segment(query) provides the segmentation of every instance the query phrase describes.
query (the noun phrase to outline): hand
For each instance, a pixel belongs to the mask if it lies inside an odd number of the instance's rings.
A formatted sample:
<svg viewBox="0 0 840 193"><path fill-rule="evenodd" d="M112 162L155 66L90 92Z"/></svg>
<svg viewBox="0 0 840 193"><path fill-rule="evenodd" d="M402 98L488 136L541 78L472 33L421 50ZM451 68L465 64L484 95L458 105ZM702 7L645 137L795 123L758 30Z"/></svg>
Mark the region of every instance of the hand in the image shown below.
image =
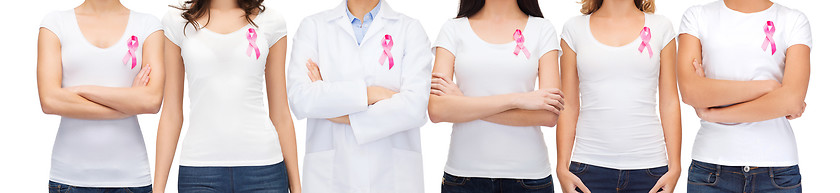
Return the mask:
<svg viewBox="0 0 840 193"><path fill-rule="evenodd" d="M335 123L344 124L350 124L349 115L344 115L344 116L332 118L326 119L328 120Z"/></svg>
<svg viewBox="0 0 840 193"><path fill-rule="evenodd" d="M576 175L567 170L559 170L557 171L558 175L558 180L561 187L562 192L565 193L575 193L579 192L575 189L580 189L582 192L587 193L591 193L591 192Z"/></svg>
<svg viewBox="0 0 840 193"><path fill-rule="evenodd" d="M549 89L540 89L535 91L524 93L518 93L514 99L513 103L517 108L527 110L545 110L550 111L556 114L560 114L560 111L564 110L564 96L561 90L553 87Z"/></svg>
<svg viewBox="0 0 840 193"><path fill-rule="evenodd" d="M381 87L377 86L369 86L368 88L367 86L368 105L371 105L382 100L388 99L392 97L392 95L396 94L397 92Z"/></svg>
<svg viewBox="0 0 840 193"><path fill-rule="evenodd" d="M656 193L660 192L667 193L673 193L674 191L679 178L680 172L679 170L671 170L669 167L669 171L664 174L657 182L654 186L649 192L650 193Z"/></svg>
<svg viewBox="0 0 840 193"><path fill-rule="evenodd" d="M147 63L146 66L142 68L140 72L136 75L135 79L133 80L132 87L142 87L147 86L150 79L151 66Z"/></svg>
<svg viewBox="0 0 840 193"><path fill-rule="evenodd" d="M306 63L306 65L308 69L308 75L310 79L312 82L321 81L323 80L320 73L320 70L317 64L310 59L308 59Z"/></svg>
<svg viewBox="0 0 840 193"><path fill-rule="evenodd" d="M430 94L439 96L450 95L459 96L463 96L463 94L458 87L451 79L447 77L440 73L432 73L431 88Z"/></svg>
<svg viewBox="0 0 840 193"><path fill-rule="evenodd" d="M693 66L695 70L695 72L698 76L702 77L706 77L704 69L702 66L701 62L697 59L694 59L693 62Z"/></svg>
<svg viewBox="0 0 840 193"><path fill-rule="evenodd" d="M807 105L804 101L802 104L801 110L798 113L789 115L786 116L787 119L790 120L796 119L800 117L801 117L804 112Z"/></svg>

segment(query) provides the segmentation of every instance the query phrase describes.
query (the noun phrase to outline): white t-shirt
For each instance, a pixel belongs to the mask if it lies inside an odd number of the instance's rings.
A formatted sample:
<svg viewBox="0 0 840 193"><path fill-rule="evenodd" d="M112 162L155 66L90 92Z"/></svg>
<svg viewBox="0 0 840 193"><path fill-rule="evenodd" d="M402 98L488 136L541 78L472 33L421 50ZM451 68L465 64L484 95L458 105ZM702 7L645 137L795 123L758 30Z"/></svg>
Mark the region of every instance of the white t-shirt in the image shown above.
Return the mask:
<svg viewBox="0 0 840 193"><path fill-rule="evenodd" d="M713 79L746 81L751 80L773 80L782 81L785 64L785 54L788 47L798 44L811 46L811 35L809 22L803 13L777 4L764 11L753 13L744 13L731 10L721 1L689 8L684 15L679 33L695 36L701 41L703 65L707 77ZM796 144L792 129L785 116L770 120L750 123L730 124L722 124L702 121L693 147L693 159L700 161L724 165L739 166L789 166L798 164ZM776 28L771 38L775 41L777 50L774 54L770 44L763 50L762 45L767 38L764 28L768 21L772 21Z"/></svg>
<svg viewBox="0 0 840 193"><path fill-rule="evenodd" d="M660 67L660 51L675 38L675 32L671 23L665 16L645 14L645 26L649 29L651 36L649 42L651 50L644 49L640 53L639 48L643 42L641 35L631 43L618 47L606 45L600 42L592 35L590 25L590 15L577 16L569 20L564 26L561 37L577 55L577 64L581 104L576 130L576 139L572 160L578 162L617 169L645 169L667 165L667 161L663 130L657 112L657 95Z"/></svg>
<svg viewBox="0 0 840 193"><path fill-rule="evenodd" d="M524 45L532 55L528 59L522 52L515 56L514 51L517 45L513 40L514 31L510 32L512 42L501 44L488 43L474 33L467 18L458 18L447 21L443 26L434 47L445 48L455 56L455 74L458 86L465 96L475 97L528 92L533 91L538 74L539 59L551 50L559 50L557 35L552 23L547 19L536 17L529 17L526 27L521 30L524 37ZM448 160L445 169L447 173L458 176L500 178L535 179L547 177L552 171L542 133L539 126L520 127L503 125L480 120L453 124Z"/></svg>
<svg viewBox="0 0 840 193"><path fill-rule="evenodd" d="M189 88L190 110L189 130L184 138L180 165L189 166L254 166L275 164L283 160L278 135L268 115L264 101L265 75L266 59L269 54L269 48L286 34L285 19L278 13L271 9L267 9L253 20L257 26L249 24L236 31L226 34L216 33L204 27L197 31L180 16L181 11L172 11L163 18L164 31L167 38L180 47ZM249 43L248 35L251 28L256 31L256 43L259 53L259 58Z"/></svg>
<svg viewBox="0 0 840 193"><path fill-rule="evenodd" d="M143 138L136 115L127 118L115 120L85 120L62 117L53 148L50 176L50 180L74 186L89 187L131 187L146 186L151 184L150 168ZM99 48L90 43L81 32L77 22L75 13L73 9L50 13L45 17L40 26L53 32L59 39L61 47L62 77L62 87L89 85L112 87L131 87L134 78L141 68L143 45L149 35L161 29L159 20L151 15L131 11L127 26L119 41L107 48ZM137 65L132 70L131 63L123 63L123 58L129 51L127 42L135 35L138 41L136 52Z"/></svg>

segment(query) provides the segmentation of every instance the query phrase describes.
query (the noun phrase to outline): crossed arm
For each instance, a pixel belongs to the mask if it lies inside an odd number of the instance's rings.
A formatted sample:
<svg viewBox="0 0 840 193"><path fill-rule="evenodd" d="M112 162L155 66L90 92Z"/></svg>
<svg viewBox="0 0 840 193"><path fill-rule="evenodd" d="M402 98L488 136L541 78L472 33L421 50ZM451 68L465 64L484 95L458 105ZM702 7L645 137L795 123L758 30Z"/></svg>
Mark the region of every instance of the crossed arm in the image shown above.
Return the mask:
<svg viewBox="0 0 840 193"><path fill-rule="evenodd" d="M734 123L763 121L781 117L792 119L801 116L805 106L804 102L810 75L810 48L805 45L793 45L787 49L783 79L781 84L773 80L753 81L741 81L719 80L705 78L700 65L701 53L701 45L699 39L691 35L683 34L680 37L680 49L677 66L680 90L682 94L684 102L695 107L698 115L701 119L712 122L725 122ZM716 106L735 104L727 107L716 107Z"/></svg>
<svg viewBox="0 0 840 193"><path fill-rule="evenodd" d="M38 51L37 74L39 97L43 112L47 114L53 114L71 118L97 120L120 119L139 114L152 114L158 112L162 100L163 78L162 45L163 37L162 32L158 31L151 34L145 41L143 47L143 59L147 64L142 67L141 71L134 80L132 87L125 88L94 86L88 85L62 88L62 78L61 47L58 37L52 32L45 28L41 28L38 41Z"/></svg>
<svg viewBox="0 0 840 193"><path fill-rule="evenodd" d="M482 120L499 124L515 126L554 126L557 122L557 116L563 108L563 94L559 91L560 83L559 78L558 51L552 51L545 54L539 59L539 90L525 93L517 93L479 97L464 96L453 81L455 56L449 51L439 46L436 50L436 57L433 72L432 87L428 109L431 122L448 122L457 123L478 120Z"/></svg>

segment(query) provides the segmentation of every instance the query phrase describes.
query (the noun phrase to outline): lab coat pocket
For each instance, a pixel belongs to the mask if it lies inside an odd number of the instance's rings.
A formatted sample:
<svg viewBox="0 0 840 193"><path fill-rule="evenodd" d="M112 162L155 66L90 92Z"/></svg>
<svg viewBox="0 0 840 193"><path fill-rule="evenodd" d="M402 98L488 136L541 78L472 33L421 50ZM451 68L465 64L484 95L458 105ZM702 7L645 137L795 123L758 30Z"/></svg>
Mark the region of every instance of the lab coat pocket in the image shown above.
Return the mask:
<svg viewBox="0 0 840 193"><path fill-rule="evenodd" d="M393 182L397 183L395 187L397 187L397 192L423 192L423 178L422 157L420 152L395 148L393 149L395 172L395 178Z"/></svg>
<svg viewBox="0 0 840 193"><path fill-rule="evenodd" d="M303 187L306 187L305 192L317 193L324 192L338 192L331 189L333 187L334 175L334 168L335 150L327 150L325 151L307 153L305 157L303 168L304 174L302 177Z"/></svg>

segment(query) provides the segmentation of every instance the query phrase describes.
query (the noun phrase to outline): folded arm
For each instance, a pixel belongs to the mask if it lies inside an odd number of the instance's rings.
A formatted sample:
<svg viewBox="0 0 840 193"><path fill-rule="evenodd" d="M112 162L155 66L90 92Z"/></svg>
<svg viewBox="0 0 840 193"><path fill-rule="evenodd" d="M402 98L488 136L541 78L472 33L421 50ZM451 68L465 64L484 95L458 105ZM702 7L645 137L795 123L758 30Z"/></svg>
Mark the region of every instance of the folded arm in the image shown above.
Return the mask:
<svg viewBox="0 0 840 193"><path fill-rule="evenodd" d="M158 112L162 103L164 80L163 47L163 36L162 31L158 31L151 34L145 41L143 47L143 60L146 64L141 68L141 73L148 73L147 80L144 85L131 87L114 87L92 86L84 86L74 87L75 92L81 96L87 99L112 108L123 113L132 115L139 114L153 114Z"/></svg>
<svg viewBox="0 0 840 193"><path fill-rule="evenodd" d="M38 40L37 78L39 95L42 111L47 114L53 114L71 118L96 120L119 119L131 116L107 106L93 102L78 95L67 89L62 88L62 75L61 46L58 38L52 31L41 27Z"/></svg>
<svg viewBox="0 0 840 193"><path fill-rule="evenodd" d="M786 116L800 114L804 109L804 101L809 83L810 71L810 47L800 44L789 47L786 53L785 66L782 84L780 88L774 90L754 100L738 104L723 108L715 108L700 110L699 114L701 119L713 122L726 122L730 123L753 122L763 121Z"/></svg>
<svg viewBox="0 0 840 193"><path fill-rule="evenodd" d="M684 102L690 105L698 108L707 107L712 107L735 104L755 99L779 87L778 82L771 80L741 81L711 79L699 76L695 73L695 69L692 64L695 59L702 60L701 49L701 45L699 39L689 34L681 34L679 37L679 51L677 63L677 71L679 88Z"/></svg>
<svg viewBox="0 0 840 193"><path fill-rule="evenodd" d="M558 115L550 111L542 110L529 110L515 109L502 112L488 117L482 118L482 120L504 125L517 126L533 126L535 125L551 127L555 126L558 121ZM540 89L554 88L559 89L560 87L559 64L558 63L559 51L551 51L540 57L538 74L539 86Z"/></svg>

